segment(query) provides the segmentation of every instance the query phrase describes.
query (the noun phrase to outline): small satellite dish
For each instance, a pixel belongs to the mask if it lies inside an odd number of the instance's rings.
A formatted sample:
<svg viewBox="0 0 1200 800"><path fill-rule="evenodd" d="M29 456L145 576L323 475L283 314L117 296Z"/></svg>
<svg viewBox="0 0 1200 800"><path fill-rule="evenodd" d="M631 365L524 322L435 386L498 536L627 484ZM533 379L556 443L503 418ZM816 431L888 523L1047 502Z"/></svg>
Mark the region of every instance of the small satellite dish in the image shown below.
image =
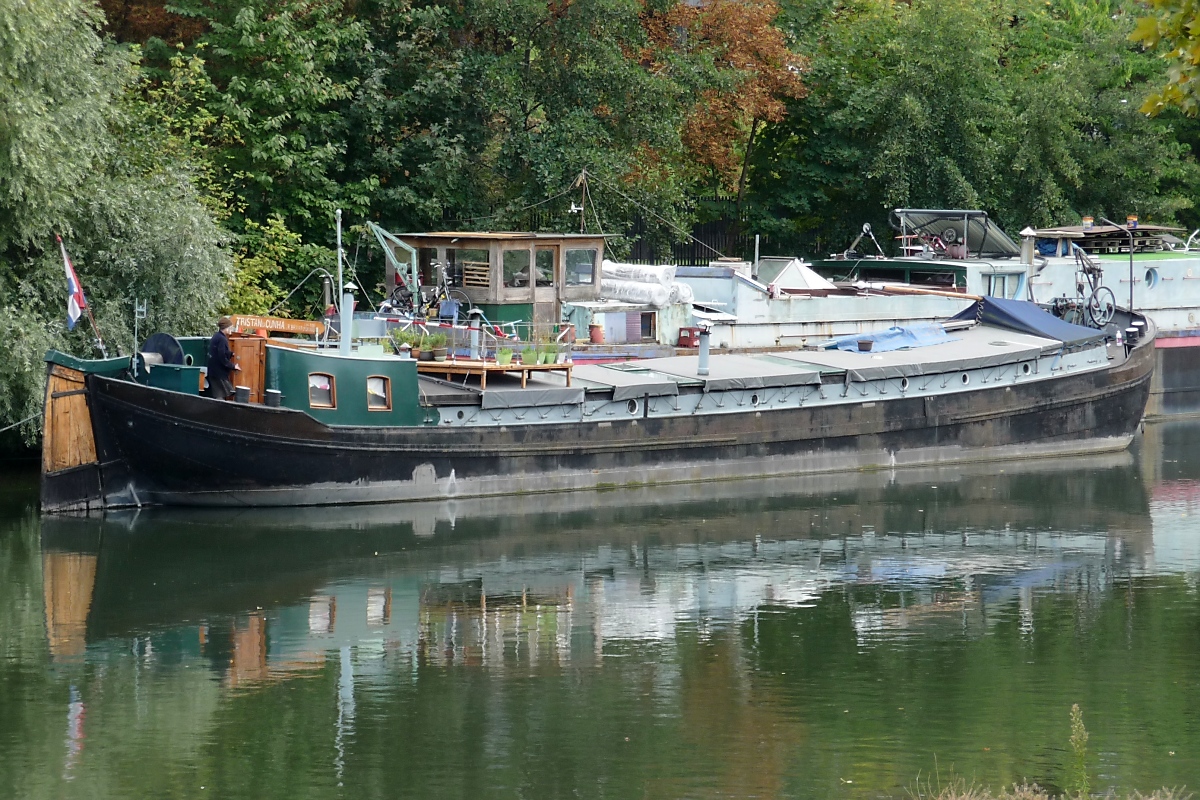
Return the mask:
<svg viewBox="0 0 1200 800"><path fill-rule="evenodd" d="M156 333L149 337L140 348L140 352L158 354L162 359L162 364L185 365L184 351L175 337L165 333Z"/></svg>

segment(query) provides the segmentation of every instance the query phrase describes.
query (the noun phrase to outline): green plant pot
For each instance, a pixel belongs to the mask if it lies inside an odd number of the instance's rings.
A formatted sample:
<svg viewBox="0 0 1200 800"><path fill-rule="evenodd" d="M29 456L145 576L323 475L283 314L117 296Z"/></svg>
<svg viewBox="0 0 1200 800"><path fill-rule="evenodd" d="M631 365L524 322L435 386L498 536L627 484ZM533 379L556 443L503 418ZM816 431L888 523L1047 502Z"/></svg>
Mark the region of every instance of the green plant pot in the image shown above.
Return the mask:
<svg viewBox="0 0 1200 800"><path fill-rule="evenodd" d="M513 358L513 354L497 354L496 359L496 364L503 366L511 365Z"/></svg>

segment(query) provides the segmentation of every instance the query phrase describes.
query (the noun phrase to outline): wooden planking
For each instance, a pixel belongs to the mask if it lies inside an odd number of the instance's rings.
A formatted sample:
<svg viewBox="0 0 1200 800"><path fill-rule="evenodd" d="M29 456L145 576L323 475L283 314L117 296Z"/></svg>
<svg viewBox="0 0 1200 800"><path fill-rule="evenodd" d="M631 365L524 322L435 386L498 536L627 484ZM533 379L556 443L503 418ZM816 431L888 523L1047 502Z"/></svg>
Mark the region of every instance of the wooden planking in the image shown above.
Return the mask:
<svg viewBox="0 0 1200 800"><path fill-rule="evenodd" d="M461 264L463 268L463 285L465 286L486 288L490 286L490 266L488 262L464 261Z"/></svg>
<svg viewBox="0 0 1200 800"><path fill-rule="evenodd" d="M569 361L562 364L541 365L516 363L501 365L497 363L465 360L440 362L432 361L417 361L418 373L433 374L445 374L447 382L451 380L453 375L474 376L480 377L480 389L486 389L488 373L510 373L515 372L521 374L522 388L526 388L529 374L536 371L555 372L564 372L566 379L566 385L570 388L573 363Z"/></svg>
<svg viewBox="0 0 1200 800"><path fill-rule="evenodd" d="M231 381L236 385L248 386L251 390L250 403L262 403L264 398L266 340L256 336L235 336L229 337L236 364L241 368L240 372L234 372L231 376Z"/></svg>
<svg viewBox="0 0 1200 800"><path fill-rule="evenodd" d="M322 322L296 319L249 315L232 315L232 320L237 331L246 332L260 329L272 332L318 336L324 333L325 326Z"/></svg>
<svg viewBox="0 0 1200 800"><path fill-rule="evenodd" d="M91 419L85 392L84 376L82 372L53 364L48 375L46 392L43 443L43 471L49 473L97 462Z"/></svg>

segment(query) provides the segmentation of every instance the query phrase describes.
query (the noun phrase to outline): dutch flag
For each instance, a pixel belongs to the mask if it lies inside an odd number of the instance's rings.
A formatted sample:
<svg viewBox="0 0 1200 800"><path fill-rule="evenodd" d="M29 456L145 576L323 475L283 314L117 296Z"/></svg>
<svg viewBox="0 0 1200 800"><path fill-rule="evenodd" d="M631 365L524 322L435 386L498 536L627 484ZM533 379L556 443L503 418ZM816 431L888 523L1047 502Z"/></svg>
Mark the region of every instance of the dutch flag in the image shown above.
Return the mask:
<svg viewBox="0 0 1200 800"><path fill-rule="evenodd" d="M87 304L81 284L76 274L60 236L56 235L63 258L68 290L67 311L67 322L69 330L73 330L78 319L82 316L83 310L87 308Z"/></svg>

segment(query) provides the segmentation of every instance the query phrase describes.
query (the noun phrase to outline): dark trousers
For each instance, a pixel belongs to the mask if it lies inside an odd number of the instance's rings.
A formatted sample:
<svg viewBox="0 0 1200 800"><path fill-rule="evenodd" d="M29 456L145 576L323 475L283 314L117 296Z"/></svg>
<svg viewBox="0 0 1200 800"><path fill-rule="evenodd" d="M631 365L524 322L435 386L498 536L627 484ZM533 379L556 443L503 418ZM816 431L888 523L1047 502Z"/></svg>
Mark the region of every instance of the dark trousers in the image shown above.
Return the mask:
<svg viewBox="0 0 1200 800"><path fill-rule="evenodd" d="M223 400L229 400L234 394L234 387L231 382L226 378L208 378L207 385L204 394L208 397Z"/></svg>

